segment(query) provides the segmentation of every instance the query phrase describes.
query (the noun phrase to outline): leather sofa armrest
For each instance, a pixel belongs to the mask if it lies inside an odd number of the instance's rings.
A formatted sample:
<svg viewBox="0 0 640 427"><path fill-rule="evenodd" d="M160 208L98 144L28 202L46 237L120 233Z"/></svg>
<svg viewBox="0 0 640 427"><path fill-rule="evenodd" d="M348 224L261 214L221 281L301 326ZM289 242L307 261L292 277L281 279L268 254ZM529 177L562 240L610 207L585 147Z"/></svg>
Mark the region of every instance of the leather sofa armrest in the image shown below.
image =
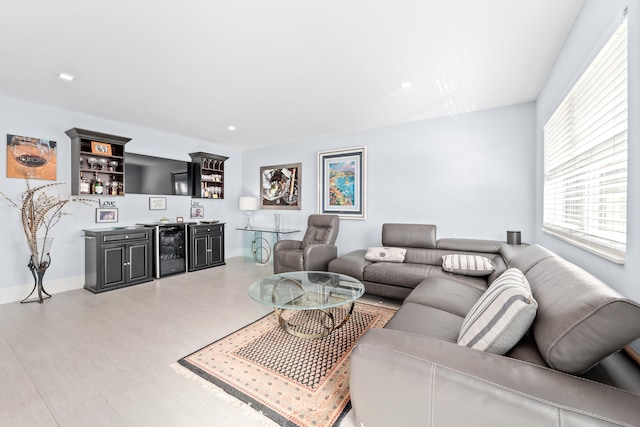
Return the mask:
<svg viewBox="0 0 640 427"><path fill-rule="evenodd" d="M640 396L604 385L518 360L482 352L433 338L395 330L373 329L364 334L352 351L350 386L356 425L370 427L395 425L440 427L464 425L490 425L496 427L520 427L557 426L572 427L585 426L640 425Z"/></svg>
<svg viewBox="0 0 640 427"><path fill-rule="evenodd" d="M333 245L317 244L305 245L303 259L305 271L327 271L329 262L337 257L337 246Z"/></svg>
<svg viewBox="0 0 640 427"><path fill-rule="evenodd" d="M273 248L274 253L278 250L299 249L301 249L301 246L302 242L297 240L281 240L277 242L276 242Z"/></svg>
<svg viewBox="0 0 640 427"><path fill-rule="evenodd" d="M355 250L339 257L333 260L329 263L328 271L347 275L362 281L364 280L364 271L367 266L372 264L374 262L368 261L364 258L367 251L365 250Z"/></svg>

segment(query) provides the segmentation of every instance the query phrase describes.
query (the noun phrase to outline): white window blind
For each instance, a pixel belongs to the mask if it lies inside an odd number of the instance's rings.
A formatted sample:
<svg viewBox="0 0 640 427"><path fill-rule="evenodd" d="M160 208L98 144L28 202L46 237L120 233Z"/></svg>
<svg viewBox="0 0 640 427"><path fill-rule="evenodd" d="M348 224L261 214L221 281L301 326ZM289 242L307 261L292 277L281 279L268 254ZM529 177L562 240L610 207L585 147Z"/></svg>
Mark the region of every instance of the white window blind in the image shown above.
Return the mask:
<svg viewBox="0 0 640 427"><path fill-rule="evenodd" d="M543 230L618 263L624 263L626 246L627 190L627 20L623 19L620 25L558 107L544 127L544 197Z"/></svg>

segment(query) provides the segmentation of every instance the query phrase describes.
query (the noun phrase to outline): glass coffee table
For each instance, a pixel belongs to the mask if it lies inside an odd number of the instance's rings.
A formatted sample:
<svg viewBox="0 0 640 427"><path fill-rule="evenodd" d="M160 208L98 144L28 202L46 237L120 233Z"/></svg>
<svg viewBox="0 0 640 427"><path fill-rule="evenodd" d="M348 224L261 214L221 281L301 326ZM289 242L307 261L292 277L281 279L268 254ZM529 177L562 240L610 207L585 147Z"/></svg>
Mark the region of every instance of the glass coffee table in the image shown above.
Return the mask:
<svg viewBox="0 0 640 427"><path fill-rule="evenodd" d="M277 274L257 280L249 288L248 292L250 297L259 303L272 307L280 325L288 334L303 338L323 338L344 325L349 319L353 311L355 301L364 294L364 285L359 281L349 276L336 273L309 271L300 271ZM283 316L287 310L303 311L302 316L297 316L300 323L294 324L289 320L289 316ZM342 305L349 305L347 313L336 319L337 310L331 310Z"/></svg>

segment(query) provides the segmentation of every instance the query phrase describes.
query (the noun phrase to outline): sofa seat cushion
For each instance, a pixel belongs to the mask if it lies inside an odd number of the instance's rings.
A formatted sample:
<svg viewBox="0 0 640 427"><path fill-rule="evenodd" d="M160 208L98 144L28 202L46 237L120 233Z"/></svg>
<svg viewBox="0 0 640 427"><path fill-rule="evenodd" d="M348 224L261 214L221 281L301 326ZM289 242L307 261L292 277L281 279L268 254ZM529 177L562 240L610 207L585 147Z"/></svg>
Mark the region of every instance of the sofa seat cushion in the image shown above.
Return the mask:
<svg viewBox="0 0 640 427"><path fill-rule="evenodd" d="M428 277L434 269L440 270L440 267L419 264L405 263L373 263L365 268L364 275L364 280L371 282L375 282L410 288L414 288L423 280Z"/></svg>
<svg viewBox="0 0 640 427"><path fill-rule="evenodd" d="M409 295L404 302L426 305L457 315L461 317L465 317L469 311L480 297L483 295L484 291L466 283L447 278L436 277L423 280Z"/></svg>
<svg viewBox="0 0 640 427"><path fill-rule="evenodd" d="M419 304L411 303L405 303L385 326L385 329L390 329L413 333L431 337L453 343L457 341L459 331L464 318L444 310Z"/></svg>
<svg viewBox="0 0 640 427"><path fill-rule="evenodd" d="M528 333L508 352L505 355L505 356L541 366L548 367L548 366L542 357L534 340L532 334Z"/></svg>
<svg viewBox="0 0 640 427"><path fill-rule="evenodd" d="M483 293L488 287L488 282L486 277L470 276L461 275L447 272L444 271L440 268L435 268L430 274L429 278L440 278L448 280L448 281L461 283L475 288Z"/></svg>

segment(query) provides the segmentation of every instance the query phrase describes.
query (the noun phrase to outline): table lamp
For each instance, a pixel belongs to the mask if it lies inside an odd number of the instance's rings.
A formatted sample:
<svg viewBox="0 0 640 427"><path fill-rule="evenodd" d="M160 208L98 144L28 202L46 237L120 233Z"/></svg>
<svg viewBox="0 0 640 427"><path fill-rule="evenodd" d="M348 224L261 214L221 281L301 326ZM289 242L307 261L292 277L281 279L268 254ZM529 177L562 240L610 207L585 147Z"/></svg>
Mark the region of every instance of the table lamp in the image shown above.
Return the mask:
<svg viewBox="0 0 640 427"><path fill-rule="evenodd" d="M239 210L246 212L247 218L247 222L244 229L251 229L250 218L251 211L257 210L258 206L258 200L256 197L244 196L239 198Z"/></svg>

